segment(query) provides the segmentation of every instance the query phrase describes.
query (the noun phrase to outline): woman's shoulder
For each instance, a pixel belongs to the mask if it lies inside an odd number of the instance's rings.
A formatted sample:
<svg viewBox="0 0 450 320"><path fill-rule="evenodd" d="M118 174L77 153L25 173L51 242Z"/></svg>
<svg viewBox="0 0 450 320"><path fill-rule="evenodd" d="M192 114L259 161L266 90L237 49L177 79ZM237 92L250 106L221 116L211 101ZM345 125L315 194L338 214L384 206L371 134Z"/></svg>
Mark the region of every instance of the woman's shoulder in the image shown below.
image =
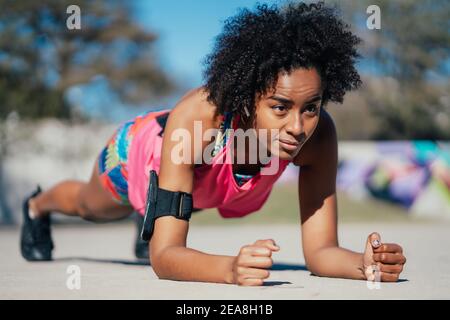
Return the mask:
<svg viewBox="0 0 450 320"><path fill-rule="evenodd" d="M196 121L200 121L202 125L202 130L213 128L219 128L222 119L216 115L216 106L207 100L208 95L204 88L201 86L188 91L177 103L171 112L172 121L179 123L181 128L185 125L191 125Z"/></svg>
<svg viewBox="0 0 450 320"><path fill-rule="evenodd" d="M216 106L210 103L207 99L207 94L202 87L198 87L187 92L178 102L170 112L167 122L165 137L168 133L170 136L179 129L187 130L190 136L191 146L196 146L198 142L194 141L194 139L200 139L201 143L201 148L199 149L194 148L194 157L203 159L203 151L212 143L214 143L216 135L214 131L206 132L211 129L219 129L222 122L222 117L216 115ZM180 133L184 135L185 131Z"/></svg>

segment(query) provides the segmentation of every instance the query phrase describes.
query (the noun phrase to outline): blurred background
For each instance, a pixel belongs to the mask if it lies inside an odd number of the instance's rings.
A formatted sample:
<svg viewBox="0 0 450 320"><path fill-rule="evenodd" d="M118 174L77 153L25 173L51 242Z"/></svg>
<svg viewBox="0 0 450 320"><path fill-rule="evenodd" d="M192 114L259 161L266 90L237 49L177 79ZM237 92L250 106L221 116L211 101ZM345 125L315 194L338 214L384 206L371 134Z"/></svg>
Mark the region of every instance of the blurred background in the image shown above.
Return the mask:
<svg viewBox="0 0 450 320"><path fill-rule="evenodd" d="M194 1L164 0L104 1L70 0L12 1L0 0L0 145L0 224L12 225L20 223L21 201L38 183L45 189L64 179L88 180L97 155L117 125L145 111L172 108L186 91L202 84L202 60L210 52L215 37L221 30L224 20L243 7L254 7L256 0L198 0ZM326 106L336 122L339 138L339 214L342 221L380 221L422 223L443 219L450 220L450 47L450 3L444 0L422 1L354 1L337 2L343 17L363 40L358 68L363 79L362 89L347 94L343 104ZM191 222L201 224L232 223L295 223L299 222L296 180L298 168L288 167L263 210L244 218L224 222L214 209L199 213ZM374 3L381 9L381 30L368 30L366 22L369 15L365 10ZM65 11L74 3L81 9L80 29L69 30L65 23L70 14ZM285 1L267 1L260 3L281 4ZM61 222L78 222L73 218Z"/></svg>

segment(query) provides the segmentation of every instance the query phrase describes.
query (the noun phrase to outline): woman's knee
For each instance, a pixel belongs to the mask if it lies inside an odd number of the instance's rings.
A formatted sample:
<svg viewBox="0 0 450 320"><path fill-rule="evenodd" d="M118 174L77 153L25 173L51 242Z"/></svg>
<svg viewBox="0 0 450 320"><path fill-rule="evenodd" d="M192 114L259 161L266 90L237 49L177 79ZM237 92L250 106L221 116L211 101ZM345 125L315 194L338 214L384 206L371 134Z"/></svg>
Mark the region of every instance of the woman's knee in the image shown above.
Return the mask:
<svg viewBox="0 0 450 320"><path fill-rule="evenodd" d="M96 222L104 222L116 220L120 219L125 218L130 215L133 211L132 206L127 206L114 203L112 199L108 199L108 201L103 202L98 199L102 196L95 197L92 193L82 189L79 194L77 203L77 207L78 215L85 220Z"/></svg>
<svg viewBox="0 0 450 320"><path fill-rule="evenodd" d="M94 212L93 208L89 207L88 203L81 198L80 196L77 202L77 210L78 216L85 220L91 221L95 222L97 220L96 217L95 210Z"/></svg>
<svg viewBox="0 0 450 320"><path fill-rule="evenodd" d="M84 219L85 220L91 221L95 221L96 219L98 209L93 206L92 202L89 198L89 190L88 185L84 185L86 186L81 187L78 193L76 200L76 208L78 216Z"/></svg>

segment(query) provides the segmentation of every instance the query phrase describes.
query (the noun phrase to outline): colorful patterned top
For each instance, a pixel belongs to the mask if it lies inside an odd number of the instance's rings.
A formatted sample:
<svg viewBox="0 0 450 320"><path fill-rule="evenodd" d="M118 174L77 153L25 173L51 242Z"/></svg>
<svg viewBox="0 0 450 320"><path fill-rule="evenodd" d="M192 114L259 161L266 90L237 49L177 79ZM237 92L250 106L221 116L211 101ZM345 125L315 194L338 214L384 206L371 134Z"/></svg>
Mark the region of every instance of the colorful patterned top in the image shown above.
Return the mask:
<svg viewBox="0 0 450 320"><path fill-rule="evenodd" d="M214 156L223 148L225 148L227 142L230 137L232 131L233 115L231 112L225 112L225 115L223 115L223 120L221 123L215 142L214 150L213 151L212 156ZM234 173L234 177L239 187L251 179L254 175L248 175L244 174Z"/></svg>

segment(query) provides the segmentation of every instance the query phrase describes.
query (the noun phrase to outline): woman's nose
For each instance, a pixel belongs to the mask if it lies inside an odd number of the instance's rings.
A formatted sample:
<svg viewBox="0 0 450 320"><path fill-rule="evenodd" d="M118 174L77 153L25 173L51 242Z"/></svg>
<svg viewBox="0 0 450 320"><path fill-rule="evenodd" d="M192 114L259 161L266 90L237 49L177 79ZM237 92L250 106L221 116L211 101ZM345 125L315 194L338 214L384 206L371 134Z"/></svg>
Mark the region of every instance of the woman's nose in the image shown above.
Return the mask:
<svg viewBox="0 0 450 320"><path fill-rule="evenodd" d="M288 123L285 128L287 132L295 137L296 137L300 136L303 131L303 124L302 119L300 114L295 114L291 116Z"/></svg>

